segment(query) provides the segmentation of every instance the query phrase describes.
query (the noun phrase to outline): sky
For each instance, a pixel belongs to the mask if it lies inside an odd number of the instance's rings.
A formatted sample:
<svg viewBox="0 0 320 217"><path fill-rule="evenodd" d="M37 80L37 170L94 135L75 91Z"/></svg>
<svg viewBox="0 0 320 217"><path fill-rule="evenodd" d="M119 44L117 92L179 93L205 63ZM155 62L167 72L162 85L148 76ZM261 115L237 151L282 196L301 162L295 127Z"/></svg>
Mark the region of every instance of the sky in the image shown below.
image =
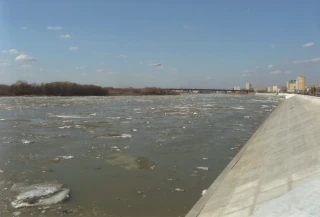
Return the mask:
<svg viewBox="0 0 320 217"><path fill-rule="evenodd" d="M67 81L105 86L124 87L205 88L231 88L235 86L245 87L245 82L251 82L254 87L265 87L273 85L285 86L287 80L295 79L299 75L306 76L307 85L320 85L320 1L316 0L271 0L267 1L245 0L160 0L56 0L52 1L34 0L0 0L0 83L9 84L21 80L34 83L57 81Z"/></svg>

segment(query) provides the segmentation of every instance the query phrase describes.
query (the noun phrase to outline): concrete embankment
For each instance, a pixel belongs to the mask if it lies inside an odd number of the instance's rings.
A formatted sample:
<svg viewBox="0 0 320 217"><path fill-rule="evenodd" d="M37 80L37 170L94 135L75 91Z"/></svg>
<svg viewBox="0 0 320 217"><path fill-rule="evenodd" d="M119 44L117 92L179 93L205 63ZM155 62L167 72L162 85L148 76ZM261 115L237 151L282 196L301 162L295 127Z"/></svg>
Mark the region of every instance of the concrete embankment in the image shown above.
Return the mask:
<svg viewBox="0 0 320 217"><path fill-rule="evenodd" d="M320 98L297 95L283 101L271 114L250 139L238 154L234 158L210 187L207 192L188 213L186 217L246 217L251 215L260 208L266 205L270 202L305 183L320 176Z"/></svg>

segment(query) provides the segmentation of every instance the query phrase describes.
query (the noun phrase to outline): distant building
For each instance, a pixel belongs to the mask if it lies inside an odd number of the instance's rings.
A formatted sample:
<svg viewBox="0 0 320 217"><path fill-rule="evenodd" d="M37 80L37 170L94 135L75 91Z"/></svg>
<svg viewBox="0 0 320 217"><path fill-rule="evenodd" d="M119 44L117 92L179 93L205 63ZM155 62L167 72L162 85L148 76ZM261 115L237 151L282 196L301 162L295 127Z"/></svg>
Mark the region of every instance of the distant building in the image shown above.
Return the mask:
<svg viewBox="0 0 320 217"><path fill-rule="evenodd" d="M267 88L269 93L272 92L273 92L273 87L269 87Z"/></svg>
<svg viewBox="0 0 320 217"><path fill-rule="evenodd" d="M274 92L278 93L280 91L281 87L277 86L273 86L272 88L272 92Z"/></svg>
<svg viewBox="0 0 320 217"><path fill-rule="evenodd" d="M234 86L233 89L234 90L240 90L242 89L238 86Z"/></svg>
<svg viewBox="0 0 320 217"><path fill-rule="evenodd" d="M299 93L304 92L305 90L306 82L306 78L303 76L298 76L296 80L296 92Z"/></svg>
<svg viewBox="0 0 320 217"><path fill-rule="evenodd" d="M263 93L268 92L268 88L254 88L254 92L258 92Z"/></svg>
<svg viewBox="0 0 320 217"><path fill-rule="evenodd" d="M246 90L251 90L252 88L252 84L249 82L247 82L246 85Z"/></svg>
<svg viewBox="0 0 320 217"><path fill-rule="evenodd" d="M290 93L294 93L296 89L296 80L290 80L288 81L287 82L287 92Z"/></svg>

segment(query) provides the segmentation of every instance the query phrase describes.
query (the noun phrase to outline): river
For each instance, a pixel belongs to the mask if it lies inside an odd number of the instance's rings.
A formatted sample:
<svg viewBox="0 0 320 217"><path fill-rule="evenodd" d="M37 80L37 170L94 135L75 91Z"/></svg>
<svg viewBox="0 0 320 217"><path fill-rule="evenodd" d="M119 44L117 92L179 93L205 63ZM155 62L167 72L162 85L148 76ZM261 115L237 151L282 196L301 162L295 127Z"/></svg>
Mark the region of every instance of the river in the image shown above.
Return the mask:
<svg viewBox="0 0 320 217"><path fill-rule="evenodd" d="M241 96L217 94L205 95L118 97L5 97L0 99L0 217L16 215L25 216L62 216L155 217L173 217L184 216L201 196L202 191L208 188L215 179L281 100L274 96ZM59 182L71 190L70 198L62 203L45 207L33 207L14 209L10 204L17 194L10 190L15 183L36 184L48 182Z"/></svg>

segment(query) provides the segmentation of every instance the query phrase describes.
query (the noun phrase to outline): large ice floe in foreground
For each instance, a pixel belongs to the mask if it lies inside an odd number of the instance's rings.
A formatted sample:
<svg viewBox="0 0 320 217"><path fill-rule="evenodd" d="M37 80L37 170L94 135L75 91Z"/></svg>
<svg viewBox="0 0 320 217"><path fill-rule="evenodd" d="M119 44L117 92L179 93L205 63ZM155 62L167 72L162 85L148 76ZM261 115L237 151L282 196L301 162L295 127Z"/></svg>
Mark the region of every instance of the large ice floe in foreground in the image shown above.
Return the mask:
<svg viewBox="0 0 320 217"><path fill-rule="evenodd" d="M36 206L46 206L59 203L70 197L70 189L64 188L62 184L56 183L47 183L31 185L28 185L21 183L12 186L11 191L18 192L16 199L11 202L11 203L14 208L18 208Z"/></svg>

